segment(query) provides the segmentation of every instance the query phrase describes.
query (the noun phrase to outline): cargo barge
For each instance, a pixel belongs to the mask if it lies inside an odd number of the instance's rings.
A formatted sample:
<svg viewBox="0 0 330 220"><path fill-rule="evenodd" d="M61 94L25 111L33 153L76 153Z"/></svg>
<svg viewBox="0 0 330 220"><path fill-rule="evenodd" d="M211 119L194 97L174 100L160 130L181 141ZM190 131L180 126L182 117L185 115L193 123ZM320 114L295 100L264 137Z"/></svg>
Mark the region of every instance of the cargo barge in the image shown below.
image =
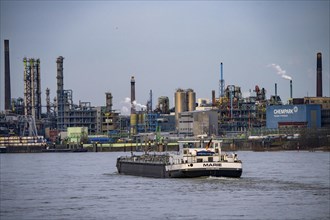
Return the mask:
<svg viewBox="0 0 330 220"><path fill-rule="evenodd" d="M205 140L179 141L179 152L175 153L168 153L162 154L152 153L147 153L140 155L124 156L117 158L116 166L119 174L131 175L147 177L162 178L185 178L209 176L222 177L228 177L239 178L242 174L242 163L238 158L236 153L229 154L221 152L221 140L211 140L207 143L203 141Z"/></svg>
<svg viewBox="0 0 330 220"><path fill-rule="evenodd" d="M43 136L4 136L0 137L0 153L15 153L36 152L41 152L41 150L46 148L47 145L46 140Z"/></svg>

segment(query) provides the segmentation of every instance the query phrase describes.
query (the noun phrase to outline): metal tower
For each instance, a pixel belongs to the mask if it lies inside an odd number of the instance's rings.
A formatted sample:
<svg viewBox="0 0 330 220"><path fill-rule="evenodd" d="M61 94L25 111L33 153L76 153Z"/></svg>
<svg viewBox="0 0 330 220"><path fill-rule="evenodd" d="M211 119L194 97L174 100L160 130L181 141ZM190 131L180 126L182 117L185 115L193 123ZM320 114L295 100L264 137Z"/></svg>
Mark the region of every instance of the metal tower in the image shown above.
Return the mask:
<svg viewBox="0 0 330 220"><path fill-rule="evenodd" d="M41 92L40 71L40 60L38 59L32 59L34 58L29 59L25 57L23 60L24 66L24 111L26 116L29 115L36 119L40 119L41 117Z"/></svg>
<svg viewBox="0 0 330 220"><path fill-rule="evenodd" d="M224 95L224 87L225 87L223 75L223 64L221 61L220 68L220 73L219 88L219 97L223 97Z"/></svg>
<svg viewBox="0 0 330 220"><path fill-rule="evenodd" d="M48 117L50 114L50 90L48 87L46 90L46 110Z"/></svg>
<svg viewBox="0 0 330 220"><path fill-rule="evenodd" d="M64 129L64 98L63 79L63 59L65 59L61 56L59 56L56 61L57 65L57 126L58 130L63 131Z"/></svg>

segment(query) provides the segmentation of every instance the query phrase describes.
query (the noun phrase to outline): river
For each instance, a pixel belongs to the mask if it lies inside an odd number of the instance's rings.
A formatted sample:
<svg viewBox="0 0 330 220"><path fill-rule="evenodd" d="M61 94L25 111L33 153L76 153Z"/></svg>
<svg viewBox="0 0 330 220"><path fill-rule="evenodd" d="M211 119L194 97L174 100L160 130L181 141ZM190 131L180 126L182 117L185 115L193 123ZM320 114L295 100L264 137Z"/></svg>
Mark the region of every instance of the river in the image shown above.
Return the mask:
<svg viewBox="0 0 330 220"><path fill-rule="evenodd" d="M286 151L280 152L257 152L241 151L237 154L243 162L243 173L240 179L206 177L189 179L161 179L127 176L117 174L115 165L117 156L130 154L125 152L73 153L37 153L15 154L0 154L0 219L141 219L291 219L330 219L330 152L322 152Z"/></svg>

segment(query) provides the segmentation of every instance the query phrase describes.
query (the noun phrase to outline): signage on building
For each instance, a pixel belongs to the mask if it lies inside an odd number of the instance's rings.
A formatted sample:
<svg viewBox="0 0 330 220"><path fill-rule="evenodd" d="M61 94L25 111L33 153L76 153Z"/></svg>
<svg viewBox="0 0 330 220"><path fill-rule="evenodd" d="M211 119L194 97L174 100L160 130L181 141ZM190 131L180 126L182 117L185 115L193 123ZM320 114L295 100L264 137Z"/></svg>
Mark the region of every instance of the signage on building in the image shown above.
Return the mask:
<svg viewBox="0 0 330 220"><path fill-rule="evenodd" d="M279 109L275 109L273 110L274 116L275 117L288 117L288 116L293 114L298 113L298 108L299 107L295 106L292 108Z"/></svg>
<svg viewBox="0 0 330 220"><path fill-rule="evenodd" d="M266 124L267 128L278 128L279 123L290 124L297 124L301 123L307 125L307 127L311 127L311 126L316 124L316 127L321 127L321 105L312 105L279 105L267 106L266 115Z"/></svg>

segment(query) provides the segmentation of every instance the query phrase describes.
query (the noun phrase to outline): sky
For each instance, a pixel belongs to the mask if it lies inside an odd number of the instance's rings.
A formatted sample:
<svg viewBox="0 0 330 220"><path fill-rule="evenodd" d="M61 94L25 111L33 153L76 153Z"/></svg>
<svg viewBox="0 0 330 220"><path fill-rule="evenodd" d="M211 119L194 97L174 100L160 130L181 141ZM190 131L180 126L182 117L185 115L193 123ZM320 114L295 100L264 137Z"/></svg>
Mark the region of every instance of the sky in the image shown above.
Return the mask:
<svg viewBox="0 0 330 220"><path fill-rule="evenodd" d="M45 89L50 88L51 101L56 95L56 57L64 56L64 89L72 89L74 103L91 102L92 106L105 106L105 92L111 92L113 96L113 108L125 114L124 110L129 109L125 103L130 94L130 78L134 75L136 83L136 101L144 106L149 98L150 89L153 93L153 109L159 96L169 96L170 106L174 108L174 94L177 88L185 89L192 88L196 93L196 97L211 99L212 89L219 95L220 65L222 61L225 86L232 85L240 86L244 96L249 95L257 85L261 88L265 88L267 98L275 94L275 83L277 83L278 92L285 104L290 95L289 78L293 80L293 98L316 96L316 54L321 51L323 60L323 96L330 96L329 54L330 24L330 1L106 1L6 1L0 0L0 36L1 40L0 79L0 110L4 110L4 39L9 39L10 49L11 88L12 98L24 97L23 57L40 58L42 102L45 106Z"/></svg>

